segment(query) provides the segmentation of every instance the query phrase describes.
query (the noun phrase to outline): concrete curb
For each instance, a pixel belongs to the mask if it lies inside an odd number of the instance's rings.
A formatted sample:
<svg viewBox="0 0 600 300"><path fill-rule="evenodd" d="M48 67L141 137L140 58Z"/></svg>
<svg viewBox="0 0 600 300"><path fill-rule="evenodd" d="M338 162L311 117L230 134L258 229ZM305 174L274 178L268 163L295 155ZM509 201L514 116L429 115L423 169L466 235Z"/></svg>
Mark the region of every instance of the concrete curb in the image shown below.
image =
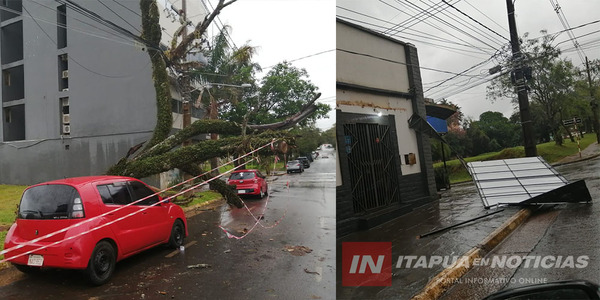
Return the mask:
<svg viewBox="0 0 600 300"><path fill-rule="evenodd" d="M451 266L445 269L430 280L422 290L412 298L413 300L430 299L439 299L447 289L451 287L455 282L472 268L474 260L483 257L502 241L529 217L532 214L530 209L524 208L519 211L489 235L479 244L466 253Z"/></svg>

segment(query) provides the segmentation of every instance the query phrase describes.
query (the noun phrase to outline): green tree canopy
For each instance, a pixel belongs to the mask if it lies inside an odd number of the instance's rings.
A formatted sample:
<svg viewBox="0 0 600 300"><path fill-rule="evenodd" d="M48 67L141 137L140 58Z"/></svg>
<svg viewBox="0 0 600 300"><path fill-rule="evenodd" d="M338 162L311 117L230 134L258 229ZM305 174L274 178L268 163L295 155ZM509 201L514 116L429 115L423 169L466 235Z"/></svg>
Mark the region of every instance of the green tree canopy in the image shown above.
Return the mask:
<svg viewBox="0 0 600 300"><path fill-rule="evenodd" d="M302 110L302 109L317 91L318 89L309 79L307 72L303 69L296 68L286 61L278 64L270 70L262 80L257 94L248 96L244 101L237 104L228 106L226 111L223 112L223 118L243 123L244 117L248 117L248 124L265 124L278 122L287 119ZM326 117L331 108L327 104L317 103L317 108L316 112L298 124L301 126L309 126L314 125L317 119Z"/></svg>

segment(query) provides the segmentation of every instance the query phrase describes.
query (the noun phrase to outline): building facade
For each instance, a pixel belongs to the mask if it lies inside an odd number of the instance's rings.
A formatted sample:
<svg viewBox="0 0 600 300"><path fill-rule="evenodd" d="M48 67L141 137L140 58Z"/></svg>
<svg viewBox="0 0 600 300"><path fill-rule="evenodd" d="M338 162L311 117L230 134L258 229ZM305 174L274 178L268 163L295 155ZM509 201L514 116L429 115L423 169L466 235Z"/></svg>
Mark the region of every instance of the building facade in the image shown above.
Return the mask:
<svg viewBox="0 0 600 300"><path fill-rule="evenodd" d="M152 67L146 47L124 32L139 36L141 29L139 1L53 1L49 0L31 1L11 0L0 2L0 64L2 71L0 90L2 97L2 120L0 124L0 184L29 184L66 177L104 174L108 168L125 155L130 148L150 138L156 122L156 104L152 76ZM180 99L173 97L174 119L179 119ZM115 30L108 22L123 30Z"/></svg>
<svg viewBox="0 0 600 300"><path fill-rule="evenodd" d="M387 37L343 20L337 20L336 87L336 121L338 158L337 183L337 232L339 236L378 225L437 198L429 137L408 125L414 114L425 119L425 111L417 50L414 46Z"/></svg>

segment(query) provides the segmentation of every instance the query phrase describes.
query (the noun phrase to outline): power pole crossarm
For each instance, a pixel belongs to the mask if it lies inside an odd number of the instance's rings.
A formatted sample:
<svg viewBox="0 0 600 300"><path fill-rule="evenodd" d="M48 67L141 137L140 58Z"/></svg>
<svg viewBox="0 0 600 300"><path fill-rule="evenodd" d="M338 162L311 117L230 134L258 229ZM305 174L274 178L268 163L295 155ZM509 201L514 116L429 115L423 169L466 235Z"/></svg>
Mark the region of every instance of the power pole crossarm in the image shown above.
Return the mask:
<svg viewBox="0 0 600 300"><path fill-rule="evenodd" d="M533 157L537 156L537 151L533 134L533 128L529 106L528 97L523 71L523 56L521 52L519 38L517 32L516 23L514 13L514 6L512 0L506 0L507 6L509 26L513 58L513 68L518 96L519 107L524 140L525 155L528 157Z"/></svg>

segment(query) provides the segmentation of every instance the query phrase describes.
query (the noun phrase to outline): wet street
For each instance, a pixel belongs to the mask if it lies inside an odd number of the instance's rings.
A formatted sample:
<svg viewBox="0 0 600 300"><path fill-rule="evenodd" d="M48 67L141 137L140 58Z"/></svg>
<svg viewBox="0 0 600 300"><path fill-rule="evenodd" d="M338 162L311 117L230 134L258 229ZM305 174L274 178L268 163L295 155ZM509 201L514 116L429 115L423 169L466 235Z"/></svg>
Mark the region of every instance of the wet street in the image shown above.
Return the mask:
<svg viewBox="0 0 600 300"><path fill-rule="evenodd" d="M237 209L222 203L204 208L188 219L189 233L184 251L173 251L165 247L158 247L119 262L115 273L109 283L99 287L91 287L79 272L62 270L47 270L35 276L26 276L11 268L1 271L0 299L231 299L335 299L335 158L316 160L304 173L274 176L270 179L270 196L262 199L246 199L248 209L261 221L257 226L255 219L245 208ZM244 238L229 238L219 225L233 236Z"/></svg>
<svg viewBox="0 0 600 300"><path fill-rule="evenodd" d="M441 299L480 299L494 292L508 288L558 281L582 279L596 283L600 283L600 255L598 237L600 233L600 207L597 202L600 198L600 157L590 160L557 167L555 168L570 181L584 179L592 197L592 204L567 204L545 205L533 213L531 217L491 253L487 257L512 258L512 263L503 267L479 266L470 271L451 289ZM522 257L532 257L528 264ZM538 257L541 262L536 265L535 261Z"/></svg>

